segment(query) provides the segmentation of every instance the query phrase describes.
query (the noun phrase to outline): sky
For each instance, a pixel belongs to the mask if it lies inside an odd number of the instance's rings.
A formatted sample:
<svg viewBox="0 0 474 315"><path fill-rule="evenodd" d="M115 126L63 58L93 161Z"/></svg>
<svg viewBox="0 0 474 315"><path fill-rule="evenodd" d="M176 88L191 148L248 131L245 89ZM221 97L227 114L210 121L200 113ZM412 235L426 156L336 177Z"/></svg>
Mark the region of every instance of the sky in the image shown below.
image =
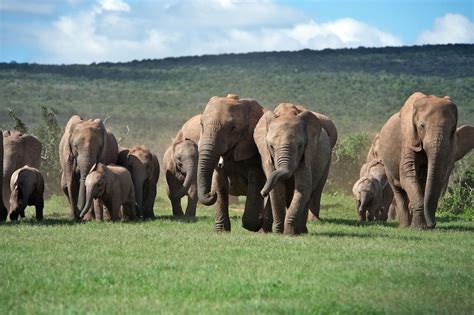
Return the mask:
<svg viewBox="0 0 474 315"><path fill-rule="evenodd" d="M85 64L108 61L112 62L196 55L264 51L288 51L308 49L401 46L455 43L474 43L474 0L347 0L343 1L319 0L292 1L288 0L166 0L0 0L0 62L33 62L45 64Z"/></svg>

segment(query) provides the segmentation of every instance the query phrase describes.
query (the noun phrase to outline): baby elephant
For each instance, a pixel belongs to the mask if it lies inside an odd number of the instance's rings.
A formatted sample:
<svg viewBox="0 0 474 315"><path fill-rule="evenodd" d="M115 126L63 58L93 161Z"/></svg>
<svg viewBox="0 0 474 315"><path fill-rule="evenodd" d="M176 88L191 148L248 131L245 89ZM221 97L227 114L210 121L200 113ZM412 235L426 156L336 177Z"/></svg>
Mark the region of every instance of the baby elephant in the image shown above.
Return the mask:
<svg viewBox="0 0 474 315"><path fill-rule="evenodd" d="M79 216L83 218L88 212L92 204L94 199L102 202L110 213L110 218L114 221L121 219L133 220L136 218L135 211L135 195L134 188L131 176L128 170L124 167L112 165L107 166L101 163L96 163L92 168L86 178L85 184L86 188L86 203Z"/></svg>
<svg viewBox="0 0 474 315"><path fill-rule="evenodd" d="M43 197L44 189L44 179L38 169L28 166L24 166L21 168L16 170L12 175L10 182L11 195L9 200L10 204L9 215L11 221L16 221L20 215L23 219L25 215L24 211L27 205L35 206L36 210L36 220L43 220L43 215L44 201Z"/></svg>
<svg viewBox="0 0 474 315"><path fill-rule="evenodd" d="M189 139L175 141L167 150L164 155L163 160L166 172L166 178L168 186L168 196L172 204L173 216L183 216L183 211L181 207L181 198L186 195L188 196L188 202L185 215L187 216L194 217L196 213L196 207L198 199L197 192L197 175L198 153L198 148L195 142Z"/></svg>
<svg viewBox="0 0 474 315"><path fill-rule="evenodd" d="M381 214L380 212L382 204L382 190L379 181L372 176L369 175L361 177L354 185L353 188L353 193L356 200L356 204L360 220L360 221L364 221L367 219L370 221L381 218Z"/></svg>

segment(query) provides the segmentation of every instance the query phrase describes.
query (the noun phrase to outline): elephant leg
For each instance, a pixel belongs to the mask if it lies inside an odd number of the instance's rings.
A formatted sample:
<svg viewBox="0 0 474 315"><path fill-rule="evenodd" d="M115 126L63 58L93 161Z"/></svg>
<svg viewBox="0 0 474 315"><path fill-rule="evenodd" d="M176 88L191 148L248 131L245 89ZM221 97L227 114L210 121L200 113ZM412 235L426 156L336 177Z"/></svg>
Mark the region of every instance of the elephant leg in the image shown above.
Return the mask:
<svg viewBox="0 0 474 315"><path fill-rule="evenodd" d="M315 190L312 195L309 206L309 209L314 217L318 220L322 220L320 218L320 210L321 198L322 194L329 172L330 166L330 162L329 162L324 171Z"/></svg>
<svg viewBox="0 0 474 315"><path fill-rule="evenodd" d="M264 209L264 215L263 220L262 231L266 233L271 233L272 231L273 219L272 210L271 201L270 197L268 197L265 204Z"/></svg>
<svg viewBox="0 0 474 315"><path fill-rule="evenodd" d="M284 183L278 182L274 187L272 191L270 191L270 202L272 210L273 221L275 226L275 233L284 233L284 227L286 207L286 188Z"/></svg>
<svg viewBox="0 0 474 315"><path fill-rule="evenodd" d="M198 201L197 188L196 184L192 184L189 189L188 191L187 198L188 203L187 204L185 215L186 217L190 217L194 218L196 215L196 208Z"/></svg>
<svg viewBox="0 0 474 315"><path fill-rule="evenodd" d="M132 202L127 202L122 205L122 220L127 221L134 221L136 218L135 208L135 204Z"/></svg>
<svg viewBox="0 0 474 315"><path fill-rule="evenodd" d="M184 215L183 212L181 204L181 198L170 197L171 205L172 203L172 208L173 216L176 217L181 217Z"/></svg>
<svg viewBox="0 0 474 315"><path fill-rule="evenodd" d="M155 217L153 208L156 196L156 185L151 184L143 191L147 194L144 195L145 197L143 201L144 215L145 219L149 218L153 218Z"/></svg>
<svg viewBox="0 0 474 315"><path fill-rule="evenodd" d="M112 202L110 209L111 217L112 221L118 221L122 218L124 217L121 205L118 201L119 200L118 198L114 198L114 199Z"/></svg>
<svg viewBox="0 0 474 315"><path fill-rule="evenodd" d="M299 220L304 220L304 225L306 229L306 223L308 204L310 199L311 179L311 171L303 167L301 167L296 170L294 174L295 182L295 189L291 203L286 215L285 219L284 230L284 234L293 235L298 234L304 232L305 229L302 229L301 224ZM306 213L306 217L304 216Z"/></svg>
<svg viewBox="0 0 474 315"><path fill-rule="evenodd" d="M103 220L106 221L111 221L112 219L112 213L110 208L105 205L103 205Z"/></svg>
<svg viewBox="0 0 474 315"><path fill-rule="evenodd" d="M394 198L396 201L397 206L399 210L399 227L403 227L402 228L410 226L410 222L411 223L407 197L404 191L398 188L393 188L394 194Z"/></svg>
<svg viewBox="0 0 474 315"><path fill-rule="evenodd" d="M395 220L397 217L397 212L395 198L392 198L391 202L389 206L388 214L388 218L391 220Z"/></svg>
<svg viewBox="0 0 474 315"><path fill-rule="evenodd" d="M44 201L43 197L38 197L36 202L35 204L35 208L36 212L35 213L36 219L39 221L43 220Z"/></svg>
<svg viewBox="0 0 474 315"><path fill-rule="evenodd" d="M25 209L24 209L20 211L20 216L23 220L26 216L25 215Z"/></svg>
<svg viewBox="0 0 474 315"><path fill-rule="evenodd" d="M229 189L229 184L228 179L223 169L218 167L214 172L212 182L213 180L213 185L217 194L217 198L215 206L215 230L219 232L222 231L231 231L231 226L230 222L228 205Z"/></svg>
<svg viewBox="0 0 474 315"><path fill-rule="evenodd" d="M103 221L104 219L104 211L102 202L98 199L94 199L93 206L93 207L95 214L95 219L98 221Z"/></svg>
<svg viewBox="0 0 474 315"><path fill-rule="evenodd" d="M246 229L250 231L257 232L262 228L263 224L263 220L264 198L260 193L261 187L256 182L263 182L263 178L259 181L258 175L256 170L250 169L248 175L247 196L244 211L242 218L242 226Z"/></svg>

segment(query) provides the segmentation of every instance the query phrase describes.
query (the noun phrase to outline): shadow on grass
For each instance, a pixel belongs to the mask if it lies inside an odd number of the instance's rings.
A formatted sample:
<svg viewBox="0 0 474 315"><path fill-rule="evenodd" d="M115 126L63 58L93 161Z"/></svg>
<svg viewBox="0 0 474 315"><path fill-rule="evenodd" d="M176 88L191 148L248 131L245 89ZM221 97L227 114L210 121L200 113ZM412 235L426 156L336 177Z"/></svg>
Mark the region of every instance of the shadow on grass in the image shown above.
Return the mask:
<svg viewBox="0 0 474 315"><path fill-rule="evenodd" d="M365 226L380 225L390 227L394 227L394 228L398 226L398 223L393 221L387 222L378 221L372 222L361 222L356 219L352 219L330 218L324 218L320 220L322 221L317 222L313 222L313 224L332 224L343 225L360 227L361 226Z"/></svg>
<svg viewBox="0 0 474 315"><path fill-rule="evenodd" d="M158 216L151 220L167 220L180 222L187 223L196 223L196 222L209 220L211 218L208 216L201 216L191 217L181 216L179 217L171 215L161 215L163 216Z"/></svg>
<svg viewBox="0 0 474 315"><path fill-rule="evenodd" d="M409 235L400 235L386 234L378 232L371 233L361 232L356 232L336 231L320 232L316 231L309 234L312 236L319 237L323 236L331 238L339 238L343 237L352 238L364 238L370 239L379 238L383 238L400 239L412 241L421 240L422 238L417 236Z"/></svg>

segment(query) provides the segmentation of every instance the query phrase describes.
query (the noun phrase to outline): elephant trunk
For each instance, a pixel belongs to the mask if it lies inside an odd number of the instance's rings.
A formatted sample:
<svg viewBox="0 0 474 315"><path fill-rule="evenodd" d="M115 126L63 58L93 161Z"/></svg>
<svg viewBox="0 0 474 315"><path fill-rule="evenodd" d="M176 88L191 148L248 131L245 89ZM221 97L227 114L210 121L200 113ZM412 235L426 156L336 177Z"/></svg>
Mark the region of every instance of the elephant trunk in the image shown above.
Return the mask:
<svg viewBox="0 0 474 315"><path fill-rule="evenodd" d="M136 211L136 213L138 217L142 217L143 215L143 192L144 180L143 176L133 176L133 180L135 193Z"/></svg>
<svg viewBox="0 0 474 315"><path fill-rule="evenodd" d="M440 196L444 186L444 182L448 180L449 176L448 165L449 167L449 153L448 146L445 142L445 138L441 138L432 146L426 148L428 160L428 165L424 199L424 216L428 228L434 228L436 224L435 214Z"/></svg>
<svg viewBox="0 0 474 315"><path fill-rule="evenodd" d="M80 215L81 218L83 218L89 211L91 207L93 200L93 198L92 189L88 189L86 193L86 196L85 205L82 209Z"/></svg>
<svg viewBox="0 0 474 315"><path fill-rule="evenodd" d="M370 201L370 198L369 198L367 193L365 192L361 192L360 195L360 204L358 209L359 213L361 213L366 209L368 208L368 205Z"/></svg>
<svg viewBox="0 0 474 315"><path fill-rule="evenodd" d="M85 205L86 201L86 183L85 185L86 178L93 165L97 162L97 158L94 157L96 156L89 153L91 152L88 152L84 155L85 157L82 161L78 162L80 173L80 181L78 199L78 209L83 209Z"/></svg>
<svg viewBox="0 0 474 315"><path fill-rule="evenodd" d="M194 163L191 159L191 161L186 161L186 162L183 166L184 172L185 170L186 176L183 185L178 194L177 198L180 198L187 194L188 191L192 183L193 179L196 175L196 168Z"/></svg>
<svg viewBox="0 0 474 315"><path fill-rule="evenodd" d="M214 170L218 163L219 155L215 151L214 145L210 144L205 144L203 143L199 151L199 158L197 174L198 188L198 195L199 201L203 204L208 206L213 204L217 201L217 196L216 192L211 192L212 176Z"/></svg>
<svg viewBox="0 0 474 315"><path fill-rule="evenodd" d="M265 197L268 196L269 192L273 189L277 182L281 180L287 180L292 176L294 168L295 160L293 156L295 154L290 147L282 147L275 150L276 166L276 170L273 171L268 178L262 190L261 191L261 195Z"/></svg>

